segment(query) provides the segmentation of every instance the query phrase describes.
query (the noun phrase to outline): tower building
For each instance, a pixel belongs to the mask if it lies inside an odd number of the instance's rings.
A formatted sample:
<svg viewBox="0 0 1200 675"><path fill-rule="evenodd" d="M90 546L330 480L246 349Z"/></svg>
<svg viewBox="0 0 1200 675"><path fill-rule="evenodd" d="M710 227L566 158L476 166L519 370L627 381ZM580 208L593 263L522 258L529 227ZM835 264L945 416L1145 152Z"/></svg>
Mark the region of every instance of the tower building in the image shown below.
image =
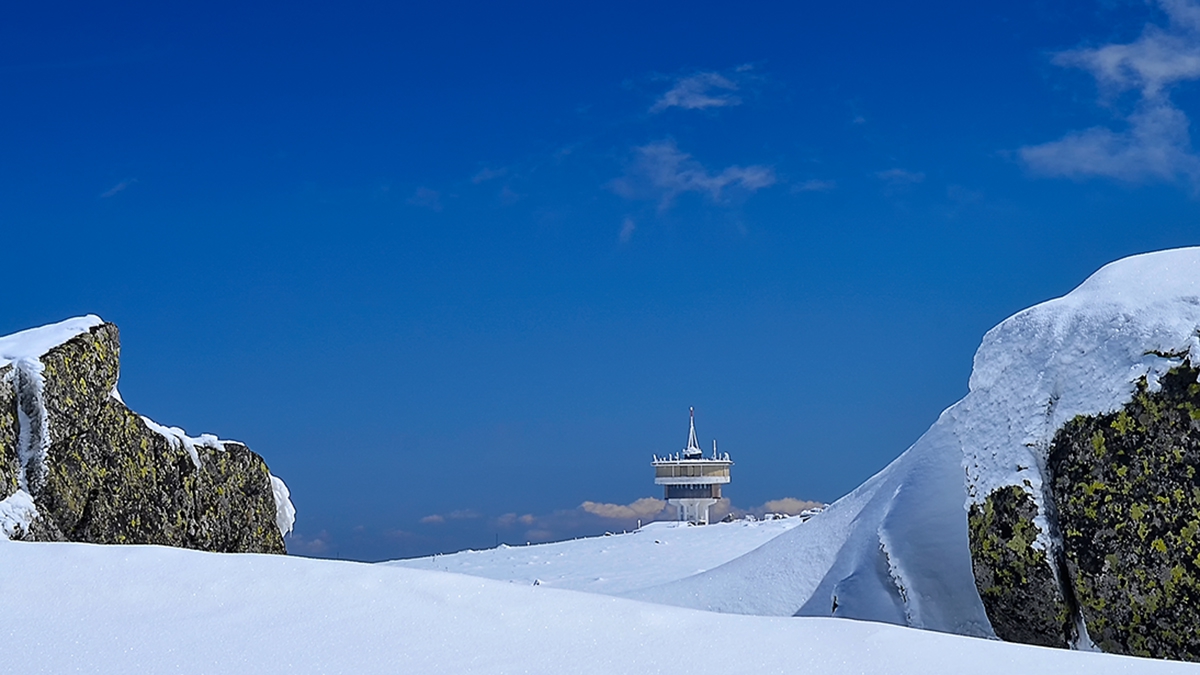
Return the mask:
<svg viewBox="0 0 1200 675"><path fill-rule="evenodd" d="M664 499L677 509L679 520L697 524L709 524L709 507L721 499L721 486L730 482L730 468L732 464L728 454L718 455L716 441L713 441L713 452L711 458L705 458L697 440L694 421L694 409L690 409L690 428L687 446L682 452L661 458L655 455L652 464L655 470L655 483L664 486Z"/></svg>

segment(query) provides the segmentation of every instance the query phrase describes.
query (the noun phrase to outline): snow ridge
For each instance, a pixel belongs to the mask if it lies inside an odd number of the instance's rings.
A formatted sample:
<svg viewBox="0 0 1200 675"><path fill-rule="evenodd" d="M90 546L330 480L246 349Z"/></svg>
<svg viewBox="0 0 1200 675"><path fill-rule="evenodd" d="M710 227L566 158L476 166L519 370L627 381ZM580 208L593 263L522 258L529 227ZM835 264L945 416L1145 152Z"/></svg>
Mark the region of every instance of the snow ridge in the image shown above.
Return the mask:
<svg viewBox="0 0 1200 675"><path fill-rule="evenodd" d="M203 434L195 438L188 436L182 428L176 427L168 427L157 423L145 416L139 416L149 429L163 436L173 448L186 450L190 457L196 469L201 469L201 462L197 448L205 447L222 452L226 451L223 441L213 434Z"/></svg>
<svg viewBox="0 0 1200 675"><path fill-rule="evenodd" d="M944 411L926 433L882 471L803 525L724 565L696 576L629 594L639 599L724 612L776 615L847 616L983 637L995 637L975 587L968 543L967 510L999 488L1015 484L1031 494L1039 506L1037 546L1053 555L1059 543L1046 515L1051 502L1044 493L1045 458L1055 433L1074 416L1111 413L1131 399L1142 376L1153 390L1164 373L1186 361L1200 365L1200 247L1133 256L1105 266L1067 295L1019 312L986 333L976 354L967 396Z"/></svg>

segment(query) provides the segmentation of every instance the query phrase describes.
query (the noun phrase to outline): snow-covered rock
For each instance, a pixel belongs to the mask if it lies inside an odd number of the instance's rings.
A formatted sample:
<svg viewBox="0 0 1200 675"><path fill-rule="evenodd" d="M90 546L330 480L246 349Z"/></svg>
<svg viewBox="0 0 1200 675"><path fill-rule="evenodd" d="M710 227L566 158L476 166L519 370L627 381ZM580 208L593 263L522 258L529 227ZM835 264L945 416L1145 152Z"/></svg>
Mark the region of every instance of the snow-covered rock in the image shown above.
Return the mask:
<svg viewBox="0 0 1200 675"><path fill-rule="evenodd" d="M1013 591L1008 600L1020 603L1036 596L1045 603L1005 609L1015 618L1051 609L1063 613L1057 619L1033 616L1057 632L1044 643L1089 647L1088 630L1109 618L1097 611L1080 613L1074 591L1081 557L1064 548L1049 463L1056 438L1071 422L1117 415L1139 395L1159 393L1165 378L1180 377L1181 368L1200 361L1200 248L1189 248L1135 256L1107 265L1067 295L1020 312L987 333L975 357L968 396L945 411L919 440L885 469L807 523L724 565L699 575L631 593L632 597L725 612L775 615L846 616L976 636L1015 635L991 597L986 610L977 588L1008 573ZM1153 492L1139 496L1157 525L1183 543L1177 550L1157 552L1172 561L1165 580L1157 580L1159 593L1146 593L1147 586L1124 582L1143 630L1152 633L1170 613L1190 622L1200 604L1200 593L1190 580L1200 578L1200 556L1185 546L1199 527L1200 488L1166 496ZM1182 435L1162 445L1181 450L1180 471L1200 460L1191 435ZM1100 645L1109 650L1195 658L1200 635L1190 630L1191 652L1138 651L1111 641ZM1117 522L1093 526L1092 538L1076 536L1076 544L1086 549ZM980 554L996 542L1017 555L990 560ZM1101 487L1091 486L1097 504L1115 498ZM1076 481L1059 489L1059 499L1081 487ZM1145 538L1144 547L1164 548L1162 539ZM1103 558L1097 583L1106 583ZM1080 477L1091 469L1072 464ZM982 526L990 510L993 529ZM1169 511L1161 499L1175 499Z"/></svg>
<svg viewBox="0 0 1200 675"><path fill-rule="evenodd" d="M282 534L290 529L294 511L282 482L271 476L263 459L240 443L220 440L210 434L191 439L181 429L162 426L129 410L117 392L120 344L117 328L93 315L0 337L0 533L9 538L114 543L156 543L218 551L285 552Z"/></svg>

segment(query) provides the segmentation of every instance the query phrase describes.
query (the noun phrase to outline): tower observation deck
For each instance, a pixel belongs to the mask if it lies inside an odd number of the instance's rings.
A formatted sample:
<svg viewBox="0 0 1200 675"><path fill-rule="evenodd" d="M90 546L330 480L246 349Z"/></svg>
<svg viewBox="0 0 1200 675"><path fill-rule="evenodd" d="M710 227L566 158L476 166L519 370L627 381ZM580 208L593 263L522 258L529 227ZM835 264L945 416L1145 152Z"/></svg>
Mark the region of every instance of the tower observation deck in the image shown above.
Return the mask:
<svg viewBox="0 0 1200 675"><path fill-rule="evenodd" d="M728 454L718 455L714 439L712 457L705 458L697 440L694 422L694 409L690 409L690 429L687 447L681 452L665 457L654 456L652 464L655 470L655 483L664 486L664 500L676 507L679 520L697 524L709 524L709 507L721 499L721 486L730 482L730 468L732 464Z"/></svg>

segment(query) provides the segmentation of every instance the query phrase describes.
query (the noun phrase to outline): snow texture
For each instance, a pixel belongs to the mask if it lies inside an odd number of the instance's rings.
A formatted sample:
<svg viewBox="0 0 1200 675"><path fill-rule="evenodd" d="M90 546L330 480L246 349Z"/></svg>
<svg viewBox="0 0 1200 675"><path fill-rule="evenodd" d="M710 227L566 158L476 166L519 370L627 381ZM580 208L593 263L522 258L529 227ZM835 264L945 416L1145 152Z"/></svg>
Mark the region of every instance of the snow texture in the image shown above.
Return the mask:
<svg viewBox="0 0 1200 675"><path fill-rule="evenodd" d="M1109 413L1131 399L1137 379L1146 376L1152 388L1161 375L1187 357L1200 364L1200 247L1134 256L1105 266L1068 295L1022 311L987 333L976 355L968 396L946 410L918 441L882 471L805 524L724 565L703 574L631 593L630 597L716 611L768 615L846 616L982 637L993 635L974 584L968 545L966 507L1003 485L1021 485L1044 505L1042 473L1046 451L1055 432L1075 415ZM1055 546L1044 518L1040 518L1040 548Z"/></svg>
<svg viewBox="0 0 1200 675"><path fill-rule="evenodd" d="M538 545L516 546L502 545L496 548L381 563L420 569L448 571L529 585L536 583L550 587L609 594L619 594L676 580L711 569L751 551L779 535L801 525L800 517L756 521L742 520L699 527L676 521L650 523L635 531Z"/></svg>
<svg viewBox="0 0 1200 675"><path fill-rule="evenodd" d="M38 513L32 498L26 491L20 489L0 502L0 537L8 539L19 533L28 532L30 525Z"/></svg>
<svg viewBox="0 0 1200 675"><path fill-rule="evenodd" d="M32 493L39 491L45 479L47 470L46 455L50 444L48 415L44 402L44 391L43 364L36 358L22 356L13 363L16 390L18 394L17 412L19 432L16 451L19 467L18 484L20 489Z"/></svg>
<svg viewBox="0 0 1200 675"><path fill-rule="evenodd" d="M0 541L0 596L13 611L0 627L5 650L4 671L25 674L80 672L97 673L324 674L542 674L685 673L689 675L860 674L1082 675L1198 673L1197 665L1026 646L847 620L720 615L587 593L424 570L272 555L217 554L153 546L110 546ZM613 548L614 565L634 561Z"/></svg>
<svg viewBox="0 0 1200 675"><path fill-rule="evenodd" d="M48 351L78 335L86 333L93 327L103 324L103 319L94 315L87 315L66 320L61 322L27 330L5 336L0 336L0 367L21 360L36 360Z"/></svg>
<svg viewBox="0 0 1200 675"><path fill-rule="evenodd" d="M273 495L276 506L276 522L281 534L286 536L292 531L295 520L296 510L290 499L290 492L283 480L269 473Z"/></svg>

